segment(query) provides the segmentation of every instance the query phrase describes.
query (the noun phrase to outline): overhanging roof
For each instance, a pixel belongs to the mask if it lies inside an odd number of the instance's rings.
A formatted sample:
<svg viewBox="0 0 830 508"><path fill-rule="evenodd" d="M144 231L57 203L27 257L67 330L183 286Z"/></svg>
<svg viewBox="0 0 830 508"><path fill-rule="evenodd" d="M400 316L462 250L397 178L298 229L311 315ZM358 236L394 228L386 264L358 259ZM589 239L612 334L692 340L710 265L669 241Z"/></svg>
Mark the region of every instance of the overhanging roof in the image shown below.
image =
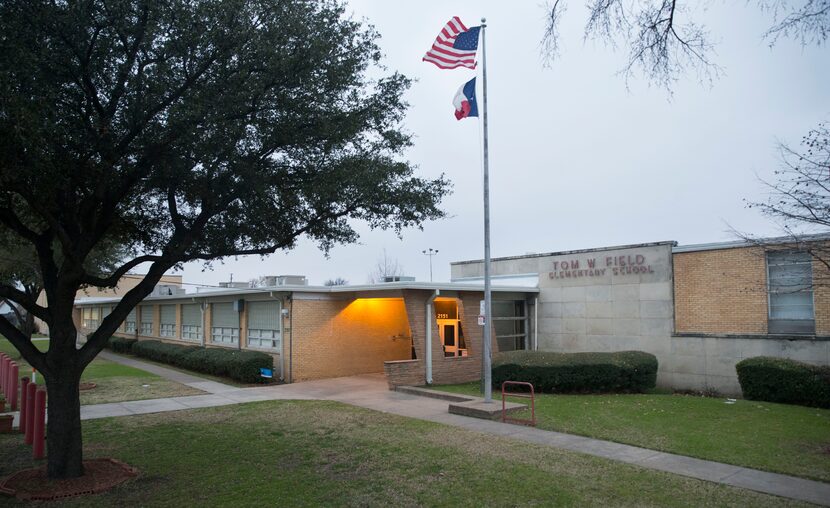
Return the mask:
<svg viewBox="0 0 830 508"><path fill-rule="evenodd" d="M229 296L243 296L276 293L313 293L330 294L398 290L422 290L455 292L459 291L476 292L484 292L484 285L478 282L473 283L453 282L426 282L402 281L396 282L360 285L320 286L287 285L252 288L223 290L200 293L190 293L173 295L150 296L141 301L167 301L201 299ZM490 290L495 293L518 293L537 294L540 290L535 287L493 285ZM76 305L89 305L118 302L122 297L89 297L74 300Z"/></svg>

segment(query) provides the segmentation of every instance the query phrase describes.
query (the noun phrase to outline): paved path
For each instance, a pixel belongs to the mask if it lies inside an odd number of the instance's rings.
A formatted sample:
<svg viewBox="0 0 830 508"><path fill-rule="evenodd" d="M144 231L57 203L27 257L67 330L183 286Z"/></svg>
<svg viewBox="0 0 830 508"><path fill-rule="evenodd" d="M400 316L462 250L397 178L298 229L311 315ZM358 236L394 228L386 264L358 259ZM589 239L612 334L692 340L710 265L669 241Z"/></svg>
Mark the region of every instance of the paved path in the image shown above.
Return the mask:
<svg viewBox="0 0 830 508"><path fill-rule="evenodd" d="M204 407L210 407L265 400L331 400L388 413L451 425L487 434L501 436L526 442L574 451L647 468L808 502L830 506L830 484L790 476L751 469L579 436L449 414L447 401L390 391L382 374L357 376L264 387L240 388L208 381L173 370L120 356L104 353L104 358L140 368L211 393L203 395L93 405L81 407L82 419L89 419L161 412Z"/></svg>
<svg viewBox="0 0 830 508"><path fill-rule="evenodd" d="M236 389L236 387L213 381L173 369L158 365L111 353L107 351L102 351L98 356L109 361L136 368L146 371L176 382L210 393L216 393L224 391Z"/></svg>

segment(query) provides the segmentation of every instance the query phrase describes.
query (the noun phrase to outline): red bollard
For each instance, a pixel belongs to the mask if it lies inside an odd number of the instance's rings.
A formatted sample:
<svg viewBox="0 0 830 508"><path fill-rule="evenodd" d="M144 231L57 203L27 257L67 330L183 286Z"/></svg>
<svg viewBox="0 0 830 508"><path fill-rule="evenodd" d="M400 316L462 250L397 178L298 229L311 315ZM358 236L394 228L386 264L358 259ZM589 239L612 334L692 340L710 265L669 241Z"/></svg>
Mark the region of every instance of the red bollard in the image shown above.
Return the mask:
<svg viewBox="0 0 830 508"><path fill-rule="evenodd" d="M19 424L18 428L19 432L25 432L27 415L27 406L26 401L27 387L29 383L29 378L24 376L21 380L20 399L20 413Z"/></svg>
<svg viewBox="0 0 830 508"><path fill-rule="evenodd" d="M11 365L10 382L10 401L11 411L16 411L18 404L18 399L19 367L16 362Z"/></svg>
<svg viewBox="0 0 830 508"><path fill-rule="evenodd" d="M8 357L3 353L0 357L0 390L5 396L6 392L5 384L7 377L7 365Z"/></svg>
<svg viewBox="0 0 830 508"><path fill-rule="evenodd" d="M3 360L2 383L2 389L7 399L10 398L9 385L9 377L11 366L12 361L10 357L6 356Z"/></svg>
<svg viewBox="0 0 830 508"><path fill-rule="evenodd" d="M46 410L46 390L42 388L36 391L33 418L34 422L33 441L33 459L42 459L45 454L45 432Z"/></svg>
<svg viewBox="0 0 830 508"><path fill-rule="evenodd" d="M37 385L34 383L29 383L27 387L26 398L26 409L27 417L26 426L24 430L25 433L24 438L24 443L30 445L32 444L32 440L34 427L34 419L35 393L37 389Z"/></svg>

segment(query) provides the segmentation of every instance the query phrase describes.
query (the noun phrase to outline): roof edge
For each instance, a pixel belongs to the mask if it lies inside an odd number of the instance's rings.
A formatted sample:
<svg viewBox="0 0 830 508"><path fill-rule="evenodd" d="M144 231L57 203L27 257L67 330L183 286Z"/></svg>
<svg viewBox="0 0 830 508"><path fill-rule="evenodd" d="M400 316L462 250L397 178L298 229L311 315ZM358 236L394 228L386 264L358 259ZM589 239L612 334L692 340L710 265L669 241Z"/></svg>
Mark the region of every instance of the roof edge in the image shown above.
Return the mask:
<svg viewBox="0 0 830 508"><path fill-rule="evenodd" d="M657 242L653 242L603 247L551 252L500 257L491 259L491 262L496 261L503 261L544 257L585 253L636 248L647 247L662 246L669 245L673 247L677 245L677 241L661 241ZM458 265L483 263L484 259L477 259L475 260L467 260L451 262L450 265Z"/></svg>
<svg viewBox="0 0 830 508"><path fill-rule="evenodd" d="M749 239L745 239L722 242L717 242L676 246L672 249L672 253L682 253L739 248L794 244L827 240L830 240L830 233L813 234L796 236L789 236Z"/></svg>

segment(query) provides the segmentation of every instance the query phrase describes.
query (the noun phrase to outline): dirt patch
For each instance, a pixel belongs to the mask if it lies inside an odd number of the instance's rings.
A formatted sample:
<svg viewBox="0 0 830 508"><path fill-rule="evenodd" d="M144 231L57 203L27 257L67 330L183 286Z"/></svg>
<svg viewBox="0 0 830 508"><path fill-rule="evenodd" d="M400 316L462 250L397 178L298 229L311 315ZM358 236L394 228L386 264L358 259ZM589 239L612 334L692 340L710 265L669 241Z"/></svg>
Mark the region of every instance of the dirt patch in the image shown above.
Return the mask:
<svg viewBox="0 0 830 508"><path fill-rule="evenodd" d="M97 384L93 382L81 382L79 385L79 389L80 391L84 391L93 389L97 387Z"/></svg>
<svg viewBox="0 0 830 508"><path fill-rule="evenodd" d="M52 480L47 477L46 468L42 467L20 471L0 482L0 493L8 495L23 500L39 500L48 501L104 492L139 474L137 470L117 460L108 458L84 460L84 475L78 478L62 480Z"/></svg>

